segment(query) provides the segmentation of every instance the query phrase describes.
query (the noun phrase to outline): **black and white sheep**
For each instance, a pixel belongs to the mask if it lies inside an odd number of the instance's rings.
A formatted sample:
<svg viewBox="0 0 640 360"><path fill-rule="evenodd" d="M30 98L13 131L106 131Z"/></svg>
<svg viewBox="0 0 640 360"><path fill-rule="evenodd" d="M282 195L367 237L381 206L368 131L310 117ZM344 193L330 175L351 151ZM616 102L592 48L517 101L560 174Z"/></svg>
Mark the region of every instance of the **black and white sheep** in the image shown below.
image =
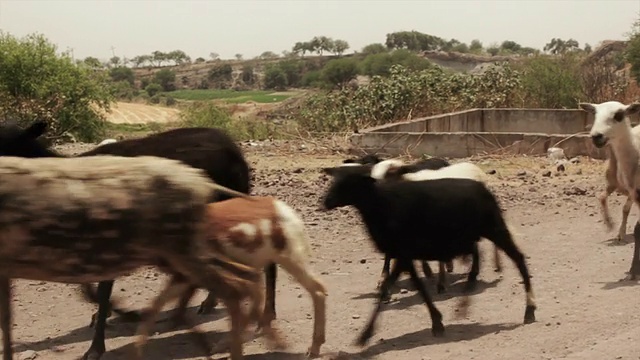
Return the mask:
<svg viewBox="0 0 640 360"><path fill-rule="evenodd" d="M358 210L377 249L397 261L391 272L380 288L377 306L366 328L357 341L358 345L364 345L373 334L374 325L383 300L402 272L408 271L414 284L427 304L432 320L432 332L436 337L444 333L441 314L437 309L424 285L419 279L413 264L413 260L449 261L456 257L472 254L481 238L490 240L513 260L520 272L526 293L525 324L535 321L535 301L525 258L514 242L506 224L496 198L483 183L468 179L439 179L424 181L406 181L378 183L370 175L370 170L363 166L325 168L324 172L335 177L323 200L326 210L352 205Z"/></svg>

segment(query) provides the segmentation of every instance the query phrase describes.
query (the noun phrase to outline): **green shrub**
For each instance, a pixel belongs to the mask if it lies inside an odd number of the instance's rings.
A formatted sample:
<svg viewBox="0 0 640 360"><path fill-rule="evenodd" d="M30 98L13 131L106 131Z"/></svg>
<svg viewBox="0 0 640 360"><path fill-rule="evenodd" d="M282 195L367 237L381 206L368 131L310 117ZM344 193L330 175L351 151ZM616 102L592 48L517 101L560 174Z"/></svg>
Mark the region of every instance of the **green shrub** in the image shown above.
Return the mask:
<svg viewBox="0 0 640 360"><path fill-rule="evenodd" d="M322 79L328 83L337 86L342 85L356 77L358 73L358 65L357 60L350 58L343 58L329 61L322 70Z"/></svg>
<svg viewBox="0 0 640 360"><path fill-rule="evenodd" d="M158 84L156 83L152 83L148 85L145 88L146 93L151 97L152 97L161 92L162 91L162 87Z"/></svg>

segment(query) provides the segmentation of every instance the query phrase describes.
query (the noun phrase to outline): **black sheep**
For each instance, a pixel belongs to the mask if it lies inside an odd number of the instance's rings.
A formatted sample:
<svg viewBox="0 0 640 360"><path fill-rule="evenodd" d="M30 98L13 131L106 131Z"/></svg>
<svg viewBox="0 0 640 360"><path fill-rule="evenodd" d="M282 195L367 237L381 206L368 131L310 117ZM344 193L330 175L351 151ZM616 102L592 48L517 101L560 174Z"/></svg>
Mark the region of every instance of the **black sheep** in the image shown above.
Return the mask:
<svg viewBox="0 0 640 360"><path fill-rule="evenodd" d="M352 205L358 210L377 249L386 255L397 260L390 274L380 286L378 304L365 330L356 342L362 347L373 334L374 325L383 300L402 272L408 271L412 281L426 302L432 321L432 332L436 337L443 334L442 316L435 306L425 286L419 279L412 260L449 261L455 257L472 254L481 238L490 240L516 263L522 277L527 296L524 323L535 322L535 302L525 258L514 242L503 218L501 210L495 197L483 183L472 180L447 178L434 180L378 183L370 175L370 168L366 166L325 168L324 172L333 176L334 180L324 198L324 205L327 210Z"/></svg>

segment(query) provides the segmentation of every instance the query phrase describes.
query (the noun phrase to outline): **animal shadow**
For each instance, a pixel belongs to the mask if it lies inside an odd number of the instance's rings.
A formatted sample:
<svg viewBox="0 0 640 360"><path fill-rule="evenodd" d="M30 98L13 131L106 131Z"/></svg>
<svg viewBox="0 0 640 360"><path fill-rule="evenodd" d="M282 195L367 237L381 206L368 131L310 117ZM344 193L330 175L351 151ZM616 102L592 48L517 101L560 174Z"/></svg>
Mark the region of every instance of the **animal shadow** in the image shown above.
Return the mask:
<svg viewBox="0 0 640 360"><path fill-rule="evenodd" d="M33 342L15 342L14 349L16 353L27 350L40 351L50 349L53 345L57 346L77 343L92 340L95 329L88 326L90 315L88 314L86 324L58 337L51 337L44 340ZM113 320L108 322L105 339L134 336L137 329L137 323L126 323L116 316ZM218 320L226 316L226 311L221 308L216 308L211 314L203 315L196 314L199 305L187 308L187 316L192 325L197 325ZM169 318L174 315L175 309L160 312L152 333L163 333L176 331L184 329L188 327L187 325L172 327Z"/></svg>
<svg viewBox="0 0 640 360"><path fill-rule="evenodd" d="M445 325L445 335L442 337L434 337L431 333L431 328L429 325L427 328L393 338L377 342L359 353L351 354L343 359L368 359L385 353L389 351L407 350L419 347L427 346L439 343L448 343L452 342L473 340L492 333L513 330L523 324L487 324L473 323L471 324L459 324Z"/></svg>
<svg viewBox="0 0 640 360"><path fill-rule="evenodd" d="M635 241L633 234L626 234L623 239L620 240L616 237L611 238L607 240L603 241L607 246L626 246L626 245L634 243Z"/></svg>
<svg viewBox="0 0 640 360"><path fill-rule="evenodd" d="M640 279L632 280L629 279L625 277L616 281L606 282L599 282L600 284L604 284L602 288L604 290L611 290L624 287L629 287L636 286L640 284Z"/></svg>

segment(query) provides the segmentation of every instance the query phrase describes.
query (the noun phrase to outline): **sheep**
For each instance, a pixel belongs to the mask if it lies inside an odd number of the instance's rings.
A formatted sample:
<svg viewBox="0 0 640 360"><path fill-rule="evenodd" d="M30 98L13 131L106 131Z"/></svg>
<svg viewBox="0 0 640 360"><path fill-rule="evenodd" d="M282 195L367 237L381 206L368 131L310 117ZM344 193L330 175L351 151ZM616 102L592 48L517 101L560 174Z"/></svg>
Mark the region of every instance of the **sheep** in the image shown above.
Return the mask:
<svg viewBox="0 0 640 360"><path fill-rule="evenodd" d="M145 155L158 156L181 161L195 168L203 169L211 180L231 189L248 194L251 189L249 167L238 145L224 132L218 129L202 128L186 128L170 130L138 139L130 139L101 146L78 155L80 157L102 155L134 156ZM47 124L42 121L37 121L24 130L10 123L0 128L0 156L15 156L31 158L42 157L62 157L62 155L48 149L37 141L46 130ZM265 310L275 319L275 291L277 272L275 264L269 264L265 270L266 294ZM96 325L96 333L90 347L104 349L104 328L110 311L102 311L98 305L98 313L93 315L90 326ZM104 301L97 302L104 305L111 295L113 282L101 282L98 287L98 297L107 297ZM114 307L114 310L127 320L136 321L140 318L136 311L124 312ZM219 200L230 198L222 193ZM183 319L175 319L176 324Z"/></svg>
<svg viewBox="0 0 640 360"><path fill-rule="evenodd" d="M626 194L626 190L618 184L617 177L617 160L611 148L608 145L606 150L608 159L605 174L606 188L598 197L599 203L600 203L603 215L609 213L607 200L610 195L615 191L621 194ZM626 234L627 224L628 218L631 208L633 202L632 198L627 196L627 198L622 208L622 218L616 239L618 241L622 241ZM636 141L640 142L640 125L631 128L632 136ZM613 227L613 222L610 216L604 216L604 223L610 231Z"/></svg>
<svg viewBox="0 0 640 360"><path fill-rule="evenodd" d="M453 178L422 181L407 181L378 183L370 175L370 170L365 167L336 167L322 169L334 178L323 199L323 206L328 210L351 205L358 210L373 242L378 250L391 257L396 259L396 264L380 288L378 301L372 316L356 343L362 347L373 335L375 322L383 300L402 272L408 271L414 285L420 293L428 308L432 321L432 335L437 336L443 335L442 315L436 307L423 283L418 278L412 260L428 260L447 261L459 256L471 254L481 237L490 240L510 257L518 267L526 293L525 324L534 322L536 306L525 258L514 242L505 222L496 198L483 183L468 179Z"/></svg>
<svg viewBox="0 0 640 360"><path fill-rule="evenodd" d="M96 156L87 158L47 158L27 159L15 157L0 157L0 283L0 326L3 332L4 360L12 360L11 333L10 283L12 278L82 284L110 280L127 274L142 266L162 264L197 286L213 289L227 302L239 301L242 296L254 294L255 274L244 279L233 273L235 269L256 271L245 266L216 261L216 255L204 248L207 204L213 200L214 190L222 190L232 195L247 196L213 183L203 172L176 160L146 156L136 157ZM137 340L139 349L144 343L145 338ZM141 331L150 324L141 324Z"/></svg>
<svg viewBox="0 0 640 360"><path fill-rule="evenodd" d="M314 307L314 322L313 340L307 354L314 357L319 355L321 345L325 342L326 307L325 302L327 291L324 285L309 269L308 260L311 250L308 243L304 224L298 213L285 203L272 197L263 197L251 196L252 201L241 198L236 198L213 203L208 206L207 213L209 220L207 251L223 254L232 260L258 269L271 262L278 264L290 273L311 296ZM177 307L183 309L196 288L192 287L181 299L182 305ZM265 312L260 325L270 329L271 315ZM210 292L208 297L203 302L202 307L211 306L211 302L215 297L215 292Z"/></svg>
<svg viewBox="0 0 640 360"><path fill-rule="evenodd" d="M636 137L630 123L629 115L640 112L640 103L634 103L626 105L616 101L609 101L598 104L588 103L579 103L580 108L594 115L594 123L590 130L590 134L593 144L599 148L609 145L611 157L605 175L607 187L604 193L600 197L601 211L607 227L610 231L613 226L606 202L606 197L616 189L628 197L627 202L623 208L623 221L625 228L620 230L619 237L626 230L625 220L632 203L640 205L640 173L638 169L640 162L640 138ZM631 267L629 271L628 279L635 280L640 273L640 237L636 235L637 223L634 229L635 244Z"/></svg>

